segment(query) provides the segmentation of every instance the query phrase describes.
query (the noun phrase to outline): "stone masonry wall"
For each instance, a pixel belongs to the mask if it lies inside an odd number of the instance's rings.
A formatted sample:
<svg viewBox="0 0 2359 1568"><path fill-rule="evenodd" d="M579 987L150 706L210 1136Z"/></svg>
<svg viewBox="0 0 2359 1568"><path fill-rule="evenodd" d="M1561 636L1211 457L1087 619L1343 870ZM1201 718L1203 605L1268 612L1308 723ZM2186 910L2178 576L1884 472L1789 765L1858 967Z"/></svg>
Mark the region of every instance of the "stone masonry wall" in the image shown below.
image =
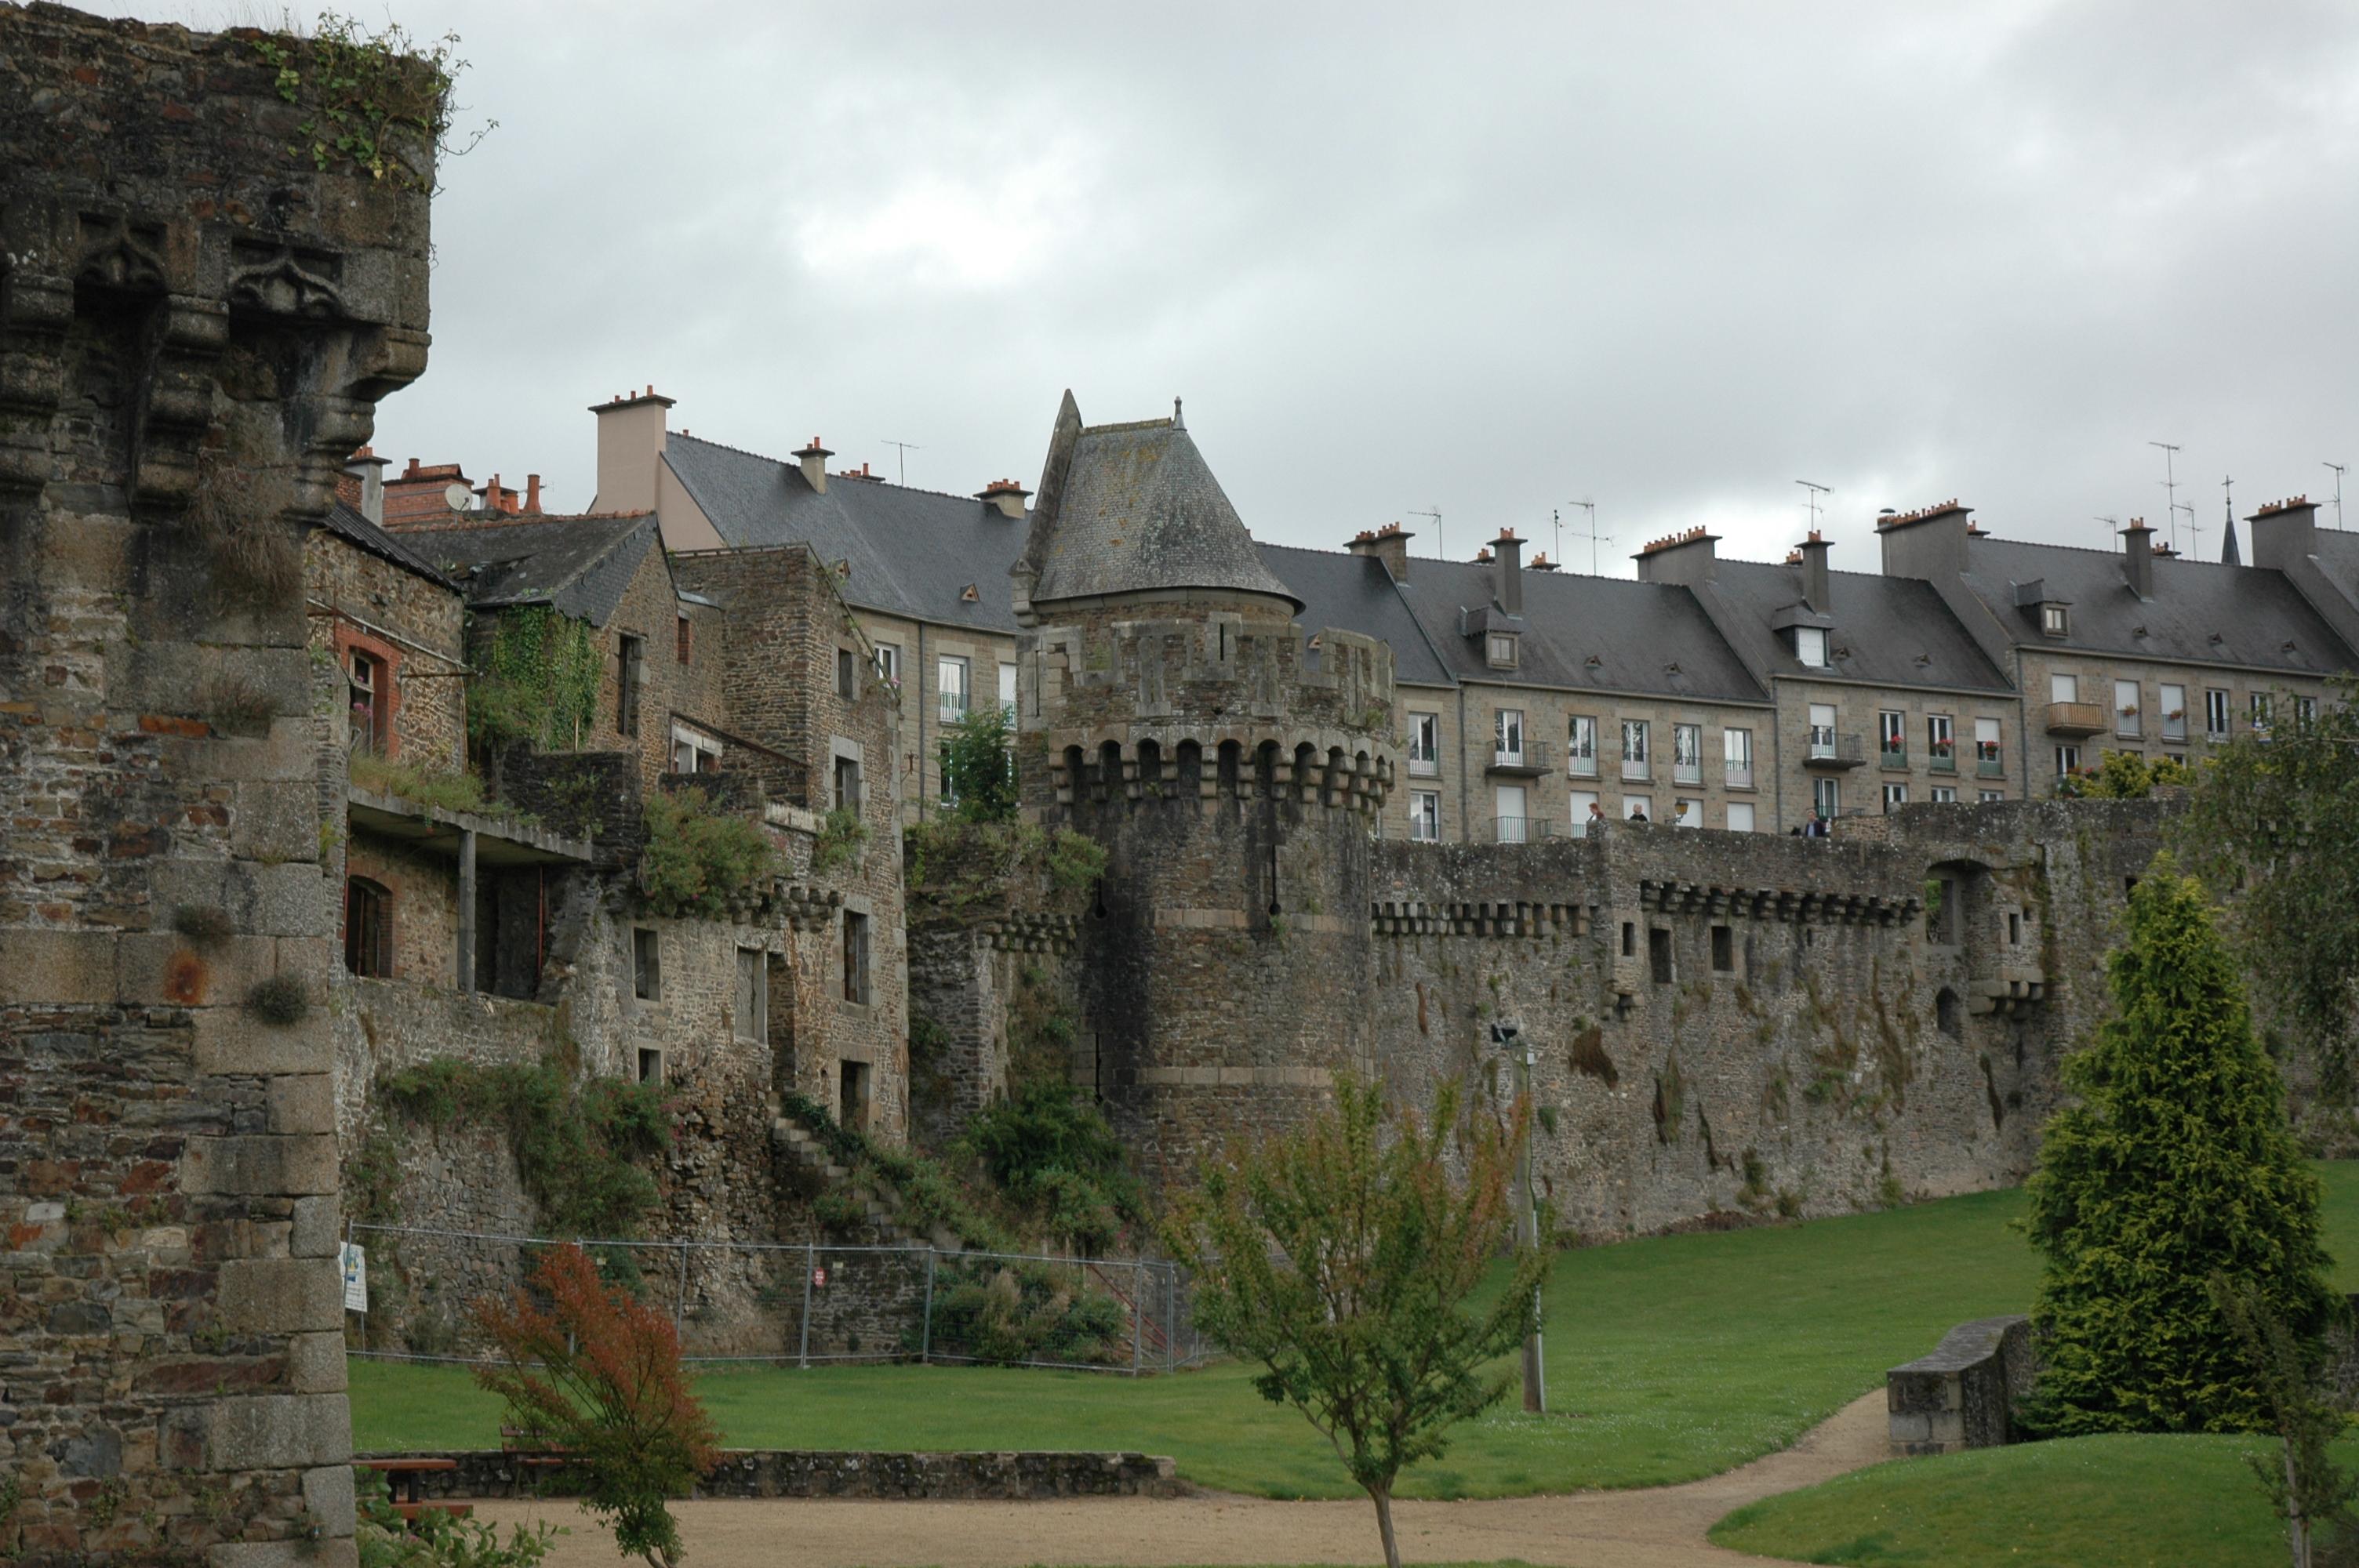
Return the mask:
<svg viewBox="0 0 2359 1568"><path fill-rule="evenodd" d="M422 191L288 155L312 106L283 102L251 43L38 7L0 7L0 1469L23 1493L0 1531L0 1557L25 1566L199 1560L221 1568L353 1563L348 1417L340 1334L331 1026L323 998L335 925L323 877L300 572L301 531L326 513L343 459L369 436L375 402L424 366L428 202ZM273 976L297 984L312 1005L294 1022L266 1026L244 1004L252 986ZM214 725L234 687L240 723Z"/></svg>

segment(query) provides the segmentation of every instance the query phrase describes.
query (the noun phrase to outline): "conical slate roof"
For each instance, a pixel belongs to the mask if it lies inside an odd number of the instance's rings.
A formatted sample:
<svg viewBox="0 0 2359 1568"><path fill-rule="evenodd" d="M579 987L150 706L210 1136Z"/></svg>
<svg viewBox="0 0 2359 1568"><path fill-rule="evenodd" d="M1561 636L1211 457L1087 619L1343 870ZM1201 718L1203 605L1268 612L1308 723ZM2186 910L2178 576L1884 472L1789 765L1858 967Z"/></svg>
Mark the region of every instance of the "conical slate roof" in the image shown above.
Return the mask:
<svg viewBox="0 0 2359 1568"><path fill-rule="evenodd" d="M1082 427L1070 392L1062 408L1038 495L1026 555L1014 571L1033 578L1027 597L1035 603L1155 589L1212 589L1273 595L1301 608L1301 601L1265 566L1250 535L1178 416L1123 424Z"/></svg>

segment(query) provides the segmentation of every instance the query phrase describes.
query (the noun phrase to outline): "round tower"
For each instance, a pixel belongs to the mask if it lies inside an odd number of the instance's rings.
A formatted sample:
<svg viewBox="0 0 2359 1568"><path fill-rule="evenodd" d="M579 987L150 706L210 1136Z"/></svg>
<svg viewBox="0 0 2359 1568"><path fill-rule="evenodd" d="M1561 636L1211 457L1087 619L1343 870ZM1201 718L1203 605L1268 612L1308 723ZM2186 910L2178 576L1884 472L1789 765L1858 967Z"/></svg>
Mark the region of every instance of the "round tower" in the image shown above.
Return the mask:
<svg viewBox="0 0 2359 1568"><path fill-rule="evenodd" d="M1180 1179L1232 1139L1288 1125L1326 1097L1336 1071L1370 1071L1369 840L1394 778L1392 653L1383 643L1346 631L1305 632L1294 620L1302 604L1267 568L1179 417L1084 427L1069 392L1060 414L1015 585L1019 636L1018 750L1027 816L1091 835L1109 850L1108 869L1082 935L1082 989L1095 1050L1081 1069L1155 1185Z"/></svg>

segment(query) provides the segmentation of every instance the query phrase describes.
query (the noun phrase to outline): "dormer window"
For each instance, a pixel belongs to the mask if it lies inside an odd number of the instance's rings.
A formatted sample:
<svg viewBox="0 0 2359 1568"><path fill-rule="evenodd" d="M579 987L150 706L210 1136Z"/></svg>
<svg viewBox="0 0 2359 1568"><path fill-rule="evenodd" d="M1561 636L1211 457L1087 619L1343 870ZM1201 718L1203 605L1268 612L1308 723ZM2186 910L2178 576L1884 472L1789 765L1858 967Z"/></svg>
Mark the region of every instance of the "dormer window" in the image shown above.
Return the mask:
<svg viewBox="0 0 2359 1568"><path fill-rule="evenodd" d="M2044 635L2061 637L2070 634L2069 605L2050 602L2041 606L2041 623Z"/></svg>
<svg viewBox="0 0 2359 1568"><path fill-rule="evenodd" d="M1796 655L1799 663L1809 667L1822 668L1828 665L1828 633L1824 628L1799 626L1794 628Z"/></svg>
<svg viewBox="0 0 2359 1568"><path fill-rule="evenodd" d="M1487 661L1490 667L1496 669L1515 669L1518 663L1518 637L1516 633L1493 631L1486 637Z"/></svg>

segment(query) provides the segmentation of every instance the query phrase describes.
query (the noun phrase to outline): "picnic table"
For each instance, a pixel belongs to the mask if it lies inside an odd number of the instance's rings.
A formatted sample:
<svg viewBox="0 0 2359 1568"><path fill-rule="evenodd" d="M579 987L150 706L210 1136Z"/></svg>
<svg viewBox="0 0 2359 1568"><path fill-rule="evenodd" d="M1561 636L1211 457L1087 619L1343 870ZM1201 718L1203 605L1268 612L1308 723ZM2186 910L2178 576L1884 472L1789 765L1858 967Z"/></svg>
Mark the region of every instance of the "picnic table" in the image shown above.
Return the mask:
<svg viewBox="0 0 2359 1568"><path fill-rule="evenodd" d="M431 1511L448 1514L457 1519L472 1516L472 1503L420 1499L420 1478L424 1474L454 1471L459 1467L455 1459L417 1456L355 1459L355 1466L370 1468L386 1476L395 1496L394 1509L405 1519L415 1520L420 1513Z"/></svg>

